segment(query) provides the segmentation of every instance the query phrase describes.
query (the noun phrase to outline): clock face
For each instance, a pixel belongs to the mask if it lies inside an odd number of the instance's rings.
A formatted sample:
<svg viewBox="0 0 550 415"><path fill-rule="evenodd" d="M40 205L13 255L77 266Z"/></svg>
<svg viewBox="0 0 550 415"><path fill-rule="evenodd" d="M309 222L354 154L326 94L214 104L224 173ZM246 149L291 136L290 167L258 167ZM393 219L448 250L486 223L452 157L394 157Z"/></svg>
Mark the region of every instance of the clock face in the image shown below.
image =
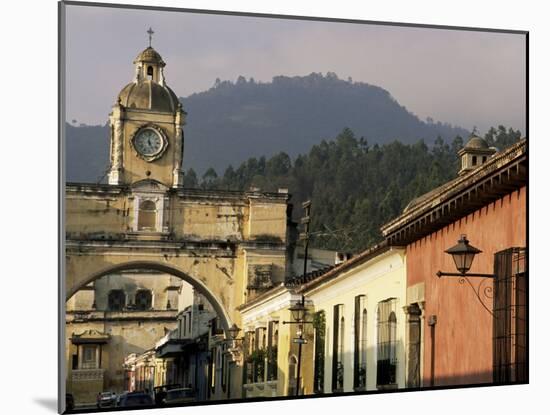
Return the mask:
<svg viewBox="0 0 550 415"><path fill-rule="evenodd" d="M161 150L163 146L162 138L157 132L152 129L144 129L138 133L134 140L134 145L137 152L144 156L153 156L158 154Z"/></svg>

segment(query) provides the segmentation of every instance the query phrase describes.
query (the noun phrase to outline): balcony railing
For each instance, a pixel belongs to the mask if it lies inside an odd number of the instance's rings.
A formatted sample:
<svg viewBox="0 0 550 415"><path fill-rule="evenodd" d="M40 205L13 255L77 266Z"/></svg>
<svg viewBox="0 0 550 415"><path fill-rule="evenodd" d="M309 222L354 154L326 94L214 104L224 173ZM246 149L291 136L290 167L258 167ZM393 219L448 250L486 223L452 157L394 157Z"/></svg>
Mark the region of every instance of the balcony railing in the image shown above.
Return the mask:
<svg viewBox="0 0 550 415"><path fill-rule="evenodd" d="M72 382L99 381L103 380L104 374L104 369L78 369L72 371Z"/></svg>

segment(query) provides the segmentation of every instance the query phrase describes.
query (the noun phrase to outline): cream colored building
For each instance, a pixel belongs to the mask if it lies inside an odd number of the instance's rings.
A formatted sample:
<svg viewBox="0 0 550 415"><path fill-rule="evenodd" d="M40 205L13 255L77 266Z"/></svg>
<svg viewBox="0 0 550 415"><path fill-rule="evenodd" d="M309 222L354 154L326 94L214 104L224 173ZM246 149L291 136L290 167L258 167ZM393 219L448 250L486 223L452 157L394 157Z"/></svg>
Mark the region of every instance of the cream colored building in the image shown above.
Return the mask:
<svg viewBox="0 0 550 415"><path fill-rule="evenodd" d="M309 388L319 393L347 392L401 388L405 388L405 376L406 316L403 308L406 304L406 274L404 249L383 245L374 247L335 267L320 277L302 286L296 293L305 295L315 309L314 321L324 321L324 326L317 324L315 338L310 347L314 349L312 363L313 370L306 374Z"/></svg>
<svg viewBox="0 0 550 415"><path fill-rule="evenodd" d="M301 300L301 296L295 293L295 287L291 284L286 285L283 283L240 307L243 329L241 333L242 339L244 373L243 390L243 398L258 397L295 396L298 373L298 344L294 342L298 335L299 326L295 324L287 324L294 321L289 308ZM304 337L309 344L302 345L301 374L311 372L312 349L310 345L313 340L313 331L311 325L305 324L302 329ZM311 394L312 390L308 382L304 382L304 376L299 376L303 379L300 383L300 394Z"/></svg>
<svg viewBox="0 0 550 415"><path fill-rule="evenodd" d="M351 256L333 251L311 248L308 254L308 274L303 277L304 256L302 247L297 247L294 251L292 269L285 282L281 283L249 300L238 308L241 315L242 327L240 345L242 349L243 379L242 398L259 397L292 396L296 395L297 387L300 395L313 393L312 384L306 380L311 377L313 352L314 328L310 322L299 325L295 323L290 308L302 301L302 296L296 291L304 282L321 277L323 273ZM308 310L305 320L311 320L313 309L311 304L305 300L305 306ZM302 346L300 365L298 361L300 354L298 345L299 331L305 342Z"/></svg>

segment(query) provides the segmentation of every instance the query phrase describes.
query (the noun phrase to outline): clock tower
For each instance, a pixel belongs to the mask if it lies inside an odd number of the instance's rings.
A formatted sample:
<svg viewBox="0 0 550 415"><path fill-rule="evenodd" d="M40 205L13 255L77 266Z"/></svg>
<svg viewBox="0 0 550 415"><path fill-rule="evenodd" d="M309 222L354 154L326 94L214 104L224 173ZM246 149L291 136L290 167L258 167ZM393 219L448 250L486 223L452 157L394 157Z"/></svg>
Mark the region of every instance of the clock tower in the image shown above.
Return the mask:
<svg viewBox="0 0 550 415"><path fill-rule="evenodd" d="M156 50L149 46L138 55L134 61L135 70L134 79L121 90L109 116L111 144L110 153L110 169L108 175L108 183L114 185L130 185L145 179L154 180L167 186L177 188L182 186L183 178L182 166L183 152L183 129L186 114L174 92L167 86L164 74L165 62ZM150 37L153 30L149 30Z"/></svg>

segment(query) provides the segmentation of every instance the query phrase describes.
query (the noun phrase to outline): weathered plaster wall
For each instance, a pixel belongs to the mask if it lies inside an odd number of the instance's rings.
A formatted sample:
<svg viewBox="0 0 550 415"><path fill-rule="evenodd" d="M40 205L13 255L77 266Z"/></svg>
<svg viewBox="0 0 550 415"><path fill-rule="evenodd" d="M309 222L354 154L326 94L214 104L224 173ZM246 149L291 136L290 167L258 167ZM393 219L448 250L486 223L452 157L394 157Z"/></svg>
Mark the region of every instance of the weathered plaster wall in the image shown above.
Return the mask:
<svg viewBox="0 0 550 415"><path fill-rule="evenodd" d="M450 255L444 254L445 250L456 244L461 234L466 234L472 245L482 250L481 254L477 255L470 272L493 273L494 253L512 247L526 247L526 188L523 187L430 235L407 246L407 283L409 287L419 283L425 283L424 355L423 382L425 386L429 385L431 369L431 338L427 320L430 315L437 315L437 321L435 329L435 385L464 384L492 382L492 316L484 309L467 283L461 285L457 278L449 277L437 278L436 271L456 272L456 268ZM482 282L483 287L492 288L492 281L478 278L471 278L475 288ZM491 309L493 300L485 297L485 304Z"/></svg>

